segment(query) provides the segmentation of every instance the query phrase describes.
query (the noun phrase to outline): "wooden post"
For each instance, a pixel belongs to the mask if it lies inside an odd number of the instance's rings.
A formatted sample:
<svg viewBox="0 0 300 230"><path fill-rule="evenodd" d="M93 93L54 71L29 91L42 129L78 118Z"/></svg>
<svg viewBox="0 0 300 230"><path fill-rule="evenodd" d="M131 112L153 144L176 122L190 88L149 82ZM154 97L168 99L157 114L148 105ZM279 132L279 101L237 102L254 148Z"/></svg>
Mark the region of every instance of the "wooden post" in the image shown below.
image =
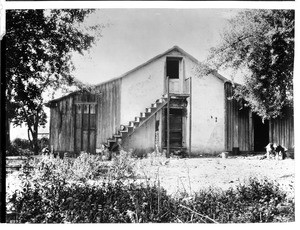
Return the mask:
<svg viewBox="0 0 300 230"><path fill-rule="evenodd" d="M80 146L80 152L83 151L83 127L84 113L84 104L82 104L81 107L81 146L80 144L81 148Z"/></svg>
<svg viewBox="0 0 300 230"><path fill-rule="evenodd" d="M251 110L249 110L249 149L250 151L254 151L254 133L253 118Z"/></svg>
<svg viewBox="0 0 300 230"><path fill-rule="evenodd" d="M189 158L191 155L191 143L192 127L192 77L190 77L190 82L189 86L190 90L189 88L190 94L190 107L189 122Z"/></svg>
<svg viewBox="0 0 300 230"><path fill-rule="evenodd" d="M73 98L73 103L74 119L74 133L73 131L74 135L74 141L73 139L74 148L74 153L76 153L76 149L77 151L76 146L76 130L77 114L77 106L78 105L74 104L74 100ZM50 132L51 134L51 131Z"/></svg>
<svg viewBox="0 0 300 230"><path fill-rule="evenodd" d="M92 105L88 104L88 139L87 152L90 153L91 153L90 150L90 114L91 106Z"/></svg>
<svg viewBox="0 0 300 230"><path fill-rule="evenodd" d="M95 109L94 107L95 111L95 123L96 121L95 128L95 134L94 138L95 138L94 148L93 152L94 150L96 153L97 144L97 140L98 132L97 134L98 128L98 121L97 123L98 119L98 109L97 111L98 107L98 102L99 104L98 99L97 97L95 101L97 102L95 105Z"/></svg>
<svg viewBox="0 0 300 230"><path fill-rule="evenodd" d="M6 130L2 133L6 133L4 138L1 134L0 141L0 214L0 223L5 223L6 221L6 170L5 163L6 161L5 148L8 147L9 141L10 140L9 135L9 129L8 131L9 124L7 115L5 109L1 109L6 107L5 106L5 77L1 77L6 75L5 74L5 64L6 66L5 57L4 59L5 55L6 46L5 48L6 38L7 35L0 39L0 68L1 73L0 82L0 103L1 107L0 114L0 129L1 131Z"/></svg>
<svg viewBox="0 0 300 230"><path fill-rule="evenodd" d="M167 154L166 154L169 159L170 155L170 102L169 85L169 78L167 75L167 102L168 100L167 107Z"/></svg>
<svg viewBox="0 0 300 230"><path fill-rule="evenodd" d="M233 102L234 108L234 113L233 111L234 117L234 134L233 147L232 151L234 155L240 154L239 153L239 118L238 109L238 105L236 101Z"/></svg>
<svg viewBox="0 0 300 230"><path fill-rule="evenodd" d="M272 121L270 118L269 123L269 143L273 143L274 142L273 138L272 125Z"/></svg>

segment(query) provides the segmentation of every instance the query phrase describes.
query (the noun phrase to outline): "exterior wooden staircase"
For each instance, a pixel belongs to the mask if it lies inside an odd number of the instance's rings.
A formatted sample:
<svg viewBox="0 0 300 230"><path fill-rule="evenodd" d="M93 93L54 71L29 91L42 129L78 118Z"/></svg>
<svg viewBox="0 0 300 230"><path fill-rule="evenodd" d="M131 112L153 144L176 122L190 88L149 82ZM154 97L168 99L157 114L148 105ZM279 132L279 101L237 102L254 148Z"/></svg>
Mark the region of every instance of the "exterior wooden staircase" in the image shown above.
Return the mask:
<svg viewBox="0 0 300 230"><path fill-rule="evenodd" d="M121 138L123 142L127 137L131 136L135 131L136 130L142 126L168 103L168 98L167 94L164 94L163 96L154 103L148 108L146 108L145 112L141 112L139 117L135 117L134 121L130 121L128 125L120 125L120 128L117 133L113 135L113 137L108 139L107 142L107 146L110 151L112 149L111 148L114 144L120 138Z"/></svg>

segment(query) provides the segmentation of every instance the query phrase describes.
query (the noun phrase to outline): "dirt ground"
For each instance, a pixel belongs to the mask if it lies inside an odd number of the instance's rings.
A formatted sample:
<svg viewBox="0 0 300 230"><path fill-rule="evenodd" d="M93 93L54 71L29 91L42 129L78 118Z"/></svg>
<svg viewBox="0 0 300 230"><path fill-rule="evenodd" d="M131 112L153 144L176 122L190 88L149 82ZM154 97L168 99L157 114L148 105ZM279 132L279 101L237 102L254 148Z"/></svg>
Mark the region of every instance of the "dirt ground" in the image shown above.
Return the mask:
<svg viewBox="0 0 300 230"><path fill-rule="evenodd" d="M170 159L166 161L162 159L151 162L144 160L140 160L138 163L138 172L141 177L148 178L153 182L158 182L158 177L161 186L165 188L169 194L175 195L180 191L185 191L189 193L195 192L201 189L209 188L211 186L222 189L226 189L232 186L234 187L240 183L247 182L250 177L255 177L259 179L269 178L268 179L279 183L281 188L287 192L294 197L295 168L295 161L291 159L287 159L279 161L266 159L262 160L258 159L259 157L230 157L226 159L218 158L202 158Z"/></svg>

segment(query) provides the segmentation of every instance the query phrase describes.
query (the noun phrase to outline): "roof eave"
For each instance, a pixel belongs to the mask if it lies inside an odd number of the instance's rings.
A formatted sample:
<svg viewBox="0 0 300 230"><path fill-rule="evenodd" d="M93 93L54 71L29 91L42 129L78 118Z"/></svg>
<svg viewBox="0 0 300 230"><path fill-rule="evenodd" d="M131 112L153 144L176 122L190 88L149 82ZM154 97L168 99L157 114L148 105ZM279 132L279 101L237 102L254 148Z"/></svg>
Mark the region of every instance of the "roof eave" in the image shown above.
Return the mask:
<svg viewBox="0 0 300 230"><path fill-rule="evenodd" d="M174 46L166 51L160 54L159 54L152 58L140 65L119 76L103 82L95 85L97 86L95 87L103 85L110 82L121 79L125 77L131 73L136 71L145 66L162 57L175 50L179 51L179 52L188 57L194 62L198 64L200 63L197 59L179 47L175 45L176 46Z"/></svg>

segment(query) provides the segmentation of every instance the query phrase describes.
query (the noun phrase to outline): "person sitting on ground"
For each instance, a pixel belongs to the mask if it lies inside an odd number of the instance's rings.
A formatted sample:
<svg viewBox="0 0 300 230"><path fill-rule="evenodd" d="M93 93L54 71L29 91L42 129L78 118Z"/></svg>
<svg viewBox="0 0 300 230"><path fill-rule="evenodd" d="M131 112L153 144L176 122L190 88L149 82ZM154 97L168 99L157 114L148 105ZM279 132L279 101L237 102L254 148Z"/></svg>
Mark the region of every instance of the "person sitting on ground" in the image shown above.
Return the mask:
<svg viewBox="0 0 300 230"><path fill-rule="evenodd" d="M118 138L116 142L114 144L111 149L112 154L112 158L113 157L120 155L121 150L123 149L122 146L122 139L120 138Z"/></svg>
<svg viewBox="0 0 300 230"><path fill-rule="evenodd" d="M47 146L42 149L42 154L45 155L49 155L50 153L50 151L48 147Z"/></svg>

